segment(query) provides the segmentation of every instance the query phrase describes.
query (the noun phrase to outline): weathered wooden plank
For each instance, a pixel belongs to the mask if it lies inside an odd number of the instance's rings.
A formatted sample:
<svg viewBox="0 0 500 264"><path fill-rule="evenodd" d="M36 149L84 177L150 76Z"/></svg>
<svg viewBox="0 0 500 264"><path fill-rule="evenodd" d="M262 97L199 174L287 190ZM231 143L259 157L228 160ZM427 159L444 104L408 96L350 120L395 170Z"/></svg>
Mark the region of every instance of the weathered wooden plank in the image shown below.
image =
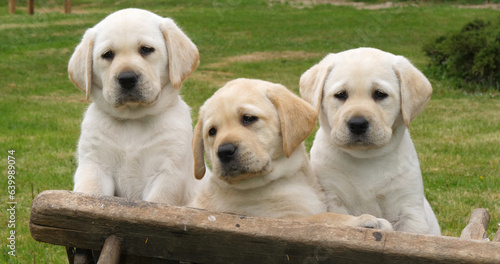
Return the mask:
<svg viewBox="0 0 500 264"><path fill-rule="evenodd" d="M460 238L464 239L481 240L488 238L487 229L488 224L490 220L490 214L486 209L482 208L474 209L470 217L468 225L462 230Z"/></svg>
<svg viewBox="0 0 500 264"><path fill-rule="evenodd" d="M59 245L100 250L106 238L114 233L121 240L122 251L129 255L143 256L202 263L318 263L322 262L353 263L500 263L500 243L465 240L457 238L421 235L398 232L386 232L368 229L329 226L313 223L263 218L246 217L232 214L218 213L183 207L177 207L140 201L132 201L121 198L84 195L65 191L47 191L40 194L34 199L30 222L30 229L33 238L38 241Z"/></svg>
<svg viewBox="0 0 500 264"><path fill-rule="evenodd" d="M494 242L500 242L500 224L499 222L497 231L493 239Z"/></svg>

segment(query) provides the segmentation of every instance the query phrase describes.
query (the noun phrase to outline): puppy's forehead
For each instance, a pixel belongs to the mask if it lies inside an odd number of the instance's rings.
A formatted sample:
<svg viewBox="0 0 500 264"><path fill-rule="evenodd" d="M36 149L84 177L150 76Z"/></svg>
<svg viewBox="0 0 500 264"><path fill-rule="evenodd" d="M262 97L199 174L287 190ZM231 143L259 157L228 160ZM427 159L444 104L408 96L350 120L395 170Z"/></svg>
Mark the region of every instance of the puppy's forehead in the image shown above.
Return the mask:
<svg viewBox="0 0 500 264"><path fill-rule="evenodd" d="M159 27L162 17L148 11L135 9L126 9L114 13L108 16L94 27L98 31L96 43L119 45L119 44L132 43L139 44L136 42L151 42L161 40L161 32Z"/></svg>
<svg viewBox="0 0 500 264"><path fill-rule="evenodd" d="M125 27L132 24L139 26L142 24L148 25L152 23L157 23L163 18L153 13L145 10L130 8L128 9L124 9L113 13L109 15L95 26L104 31L107 28L124 28L130 30L130 28Z"/></svg>
<svg viewBox="0 0 500 264"><path fill-rule="evenodd" d="M358 49L337 54L336 63L329 75L326 84L327 86L336 88L344 86L357 86L370 87L375 84L393 85L398 83L397 76L393 68L394 64L395 56L389 53L372 49Z"/></svg>
<svg viewBox="0 0 500 264"><path fill-rule="evenodd" d="M227 115L256 114L254 115L264 114L274 110L274 106L267 97L267 92L270 87L266 82L244 81L240 81L236 80L230 82L220 89L208 100L207 100L202 109L207 117L214 116L220 116L222 112Z"/></svg>
<svg viewBox="0 0 500 264"><path fill-rule="evenodd" d="M391 55L384 52L369 52L367 51L363 52L355 52L342 54L339 59L338 67L333 68L343 71L361 74L364 76L370 76L374 74L378 76L382 73L393 72L393 68L394 57Z"/></svg>

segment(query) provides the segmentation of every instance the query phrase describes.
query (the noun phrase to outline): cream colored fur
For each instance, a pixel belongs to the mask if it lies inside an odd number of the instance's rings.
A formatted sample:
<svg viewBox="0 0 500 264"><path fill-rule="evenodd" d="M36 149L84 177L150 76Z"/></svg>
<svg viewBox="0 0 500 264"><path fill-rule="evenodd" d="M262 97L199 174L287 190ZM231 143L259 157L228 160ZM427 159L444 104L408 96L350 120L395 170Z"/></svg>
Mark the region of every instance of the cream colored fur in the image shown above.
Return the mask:
<svg viewBox="0 0 500 264"><path fill-rule="evenodd" d="M110 195L185 206L191 199L196 182L192 180L193 170L193 158L191 150L192 132L190 109L178 94L181 84L194 70L200 61L197 48L170 18L163 18L148 11L137 9L125 9L111 14L98 24L86 31L81 42L76 48L69 62L68 69L70 78L77 87L84 92L92 102L85 113L78 145L78 167L74 176L74 191L93 194ZM133 73L137 76L136 84L126 90L119 81L123 73Z"/></svg>
<svg viewBox="0 0 500 264"><path fill-rule="evenodd" d="M236 213L251 216L298 219L308 217L307 220L354 226L374 227L393 230L388 222L368 215L357 217L325 213L324 195L311 168L303 142L315 127L317 112L308 104L281 85L259 80L239 79L229 82L219 90L201 107L198 122L195 128L193 143L193 151L195 159L195 174L197 179L208 178L192 206L209 210ZM221 151L229 144L236 148L229 161L224 161L225 156L221 156ZM211 170L206 170L204 155L211 166Z"/></svg>
<svg viewBox="0 0 500 264"><path fill-rule="evenodd" d="M424 108L429 100L432 90L430 83L406 58L371 48L360 48L329 55L316 65L305 72L300 79L300 90L302 97L318 109L320 126L311 149L311 164L326 194L329 213L333 212L354 215L369 214L390 220L395 230L418 233L440 235L440 229L436 218L424 194L422 178L417 154L408 130L411 122ZM356 132L355 120L365 119L369 125L364 133Z"/></svg>

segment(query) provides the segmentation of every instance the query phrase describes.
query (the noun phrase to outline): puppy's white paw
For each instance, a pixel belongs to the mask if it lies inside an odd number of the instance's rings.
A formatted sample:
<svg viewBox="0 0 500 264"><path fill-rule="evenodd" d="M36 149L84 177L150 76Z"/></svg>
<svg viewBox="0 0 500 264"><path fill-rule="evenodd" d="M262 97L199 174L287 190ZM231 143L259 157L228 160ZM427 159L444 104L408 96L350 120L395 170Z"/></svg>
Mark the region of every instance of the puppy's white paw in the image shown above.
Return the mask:
<svg viewBox="0 0 500 264"><path fill-rule="evenodd" d="M385 219L381 218L376 218L375 216L367 214L364 214L357 217L353 220L353 226L357 227L361 227L375 229L379 229L387 231L394 231L394 230L391 223Z"/></svg>

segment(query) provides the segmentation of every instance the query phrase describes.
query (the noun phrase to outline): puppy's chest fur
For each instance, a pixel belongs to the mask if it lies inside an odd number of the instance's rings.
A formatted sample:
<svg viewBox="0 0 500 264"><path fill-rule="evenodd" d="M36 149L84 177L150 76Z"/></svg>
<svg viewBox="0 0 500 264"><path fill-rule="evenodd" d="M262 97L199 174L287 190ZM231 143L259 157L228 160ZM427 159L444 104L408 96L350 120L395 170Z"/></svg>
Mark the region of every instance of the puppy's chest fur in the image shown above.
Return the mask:
<svg viewBox="0 0 500 264"><path fill-rule="evenodd" d="M194 206L210 210L228 212L251 216L279 218L298 218L326 212L326 206L324 197L320 187L310 168L305 152L297 151L290 161L285 164L281 164L280 169L275 167L273 173L277 173L282 176L260 187L245 189L239 189L226 183L212 175L206 186L196 199Z"/></svg>
<svg viewBox="0 0 500 264"><path fill-rule="evenodd" d="M207 199L206 204L199 207L204 207L210 210L230 212L250 216L281 218L296 218L308 216L325 212L326 208L324 204L318 196L319 189L315 190L301 181L296 182L300 184L290 183L289 181L280 179L265 186L249 190L241 190L234 188L221 188L211 181L209 189L214 189L216 194L212 197L209 193L205 193Z"/></svg>
<svg viewBox="0 0 500 264"><path fill-rule="evenodd" d="M189 150L189 146L183 142L191 142L190 126L189 122L178 122L183 119L178 117L171 118L168 113L157 116L134 120L118 120L105 114L95 107L90 106L82 124L82 132L78 146L79 156L79 163L83 160L96 164L104 172L106 177L112 177L115 187L115 195L135 199L143 199L143 195L148 192L154 180L171 166L175 166L174 160L179 160L179 156L186 155L184 149ZM184 127L183 132L175 131L171 128L179 129L179 127Z"/></svg>
<svg viewBox="0 0 500 264"><path fill-rule="evenodd" d="M400 143L395 150L381 157L365 158L356 158L338 149L326 152L320 151L313 147L312 154L315 158L312 162L321 184L326 193L329 211L358 215L365 213L373 214L378 217L384 217L390 220L397 219L399 214L397 208L404 206L413 206L420 203L422 199L423 188L419 164L415 150L409 138Z"/></svg>

